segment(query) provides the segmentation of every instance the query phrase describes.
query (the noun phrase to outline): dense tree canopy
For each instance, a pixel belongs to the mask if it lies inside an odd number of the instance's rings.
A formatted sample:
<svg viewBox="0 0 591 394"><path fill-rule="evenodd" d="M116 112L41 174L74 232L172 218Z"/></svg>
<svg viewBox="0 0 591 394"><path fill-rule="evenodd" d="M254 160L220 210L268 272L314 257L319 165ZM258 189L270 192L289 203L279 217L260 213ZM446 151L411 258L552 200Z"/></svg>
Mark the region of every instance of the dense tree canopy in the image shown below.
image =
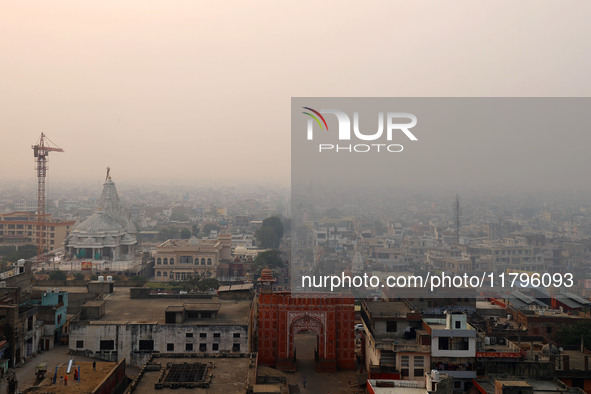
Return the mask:
<svg viewBox="0 0 591 394"><path fill-rule="evenodd" d="M276 216L274 216L264 220L260 228L256 231L255 236L260 247L265 248L274 249L278 249L280 244L281 239L283 236L283 225L280 218Z"/></svg>
<svg viewBox="0 0 591 394"><path fill-rule="evenodd" d="M285 265L285 263L281 257L279 250L270 250L258 254L253 263L254 272L259 276L263 269L268 267L273 270L283 268Z"/></svg>
<svg viewBox="0 0 591 394"><path fill-rule="evenodd" d="M572 345L580 345L581 337L582 334L585 346L591 346L591 321L582 321L564 326L561 330L557 333L556 338L559 345L569 346Z"/></svg>

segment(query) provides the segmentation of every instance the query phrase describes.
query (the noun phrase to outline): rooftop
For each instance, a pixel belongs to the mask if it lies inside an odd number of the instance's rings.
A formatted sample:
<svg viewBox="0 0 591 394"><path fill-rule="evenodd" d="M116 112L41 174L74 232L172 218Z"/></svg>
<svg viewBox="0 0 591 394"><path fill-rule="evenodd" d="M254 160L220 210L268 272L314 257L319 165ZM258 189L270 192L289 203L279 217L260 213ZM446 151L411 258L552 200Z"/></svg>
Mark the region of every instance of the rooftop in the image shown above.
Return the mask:
<svg viewBox="0 0 591 394"><path fill-rule="evenodd" d="M191 393L223 394L232 393L246 392L249 371L256 369L249 368L250 358L244 358L154 358L152 362L161 364L161 369L153 371L147 368L138 383L135 392L142 393L156 393L160 394L184 392L189 390L184 388L178 389L174 389L165 387L161 389L156 389L155 385L167 363L181 364L185 363L190 364L197 362L202 363L206 363L213 362L215 369L215 373L208 388L194 388L190 389Z"/></svg>
<svg viewBox="0 0 591 394"><path fill-rule="evenodd" d="M92 362L76 362L76 365L80 367L80 383L75 382L73 368L68 377L68 385L60 384L60 377L66 376L67 363L57 366L57 377L56 384L52 384L52 380L56 371L56 368L52 368L47 371L46 377L38 386L38 388L30 388L28 392L39 393L86 393L93 392L96 387L108 376L112 373L113 369L117 366L118 362L108 362L96 361L96 370L93 370Z"/></svg>
<svg viewBox="0 0 591 394"><path fill-rule="evenodd" d="M93 322L93 324L109 324L131 322L139 323L146 322L165 324L165 310L175 310L168 307L191 308L195 310L211 310L212 305L217 305L219 311L216 318L204 319L203 324L219 323L224 324L248 324L251 300L226 300L214 298L210 299L196 299L187 304L181 300L166 298L130 299L130 287L115 287L113 292L105 298L105 315L99 320ZM190 324L200 325L200 321L191 320Z"/></svg>
<svg viewBox="0 0 591 394"><path fill-rule="evenodd" d="M406 318L408 313L411 313L412 311L404 302L394 301L366 301L365 304L372 318Z"/></svg>

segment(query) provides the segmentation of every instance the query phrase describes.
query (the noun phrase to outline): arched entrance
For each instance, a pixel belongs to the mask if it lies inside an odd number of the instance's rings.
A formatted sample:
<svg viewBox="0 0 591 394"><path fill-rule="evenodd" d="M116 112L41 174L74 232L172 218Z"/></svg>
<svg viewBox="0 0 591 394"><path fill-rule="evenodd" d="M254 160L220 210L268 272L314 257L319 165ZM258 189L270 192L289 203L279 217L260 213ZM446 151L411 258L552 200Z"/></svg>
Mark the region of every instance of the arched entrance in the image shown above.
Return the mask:
<svg viewBox="0 0 591 394"><path fill-rule="evenodd" d="M288 344L288 355L294 359L294 363L297 359L296 334L315 334L315 345L313 351L313 359L317 361L322 358L325 358L327 348L326 339L326 332L325 328L326 322L326 313L320 312L288 312L289 329ZM309 346L309 341L300 341L300 344L308 343ZM302 357L302 352L300 352L300 357Z"/></svg>
<svg viewBox="0 0 591 394"><path fill-rule="evenodd" d="M355 369L355 345L354 324L355 320L354 303L353 298L315 297L292 297L287 293L261 293L258 298L257 341L258 360L260 364L272 366L285 370L297 370L295 361L298 357L296 349L295 337L300 333L312 333L316 336L315 357L315 364L318 371L335 371L339 369Z"/></svg>

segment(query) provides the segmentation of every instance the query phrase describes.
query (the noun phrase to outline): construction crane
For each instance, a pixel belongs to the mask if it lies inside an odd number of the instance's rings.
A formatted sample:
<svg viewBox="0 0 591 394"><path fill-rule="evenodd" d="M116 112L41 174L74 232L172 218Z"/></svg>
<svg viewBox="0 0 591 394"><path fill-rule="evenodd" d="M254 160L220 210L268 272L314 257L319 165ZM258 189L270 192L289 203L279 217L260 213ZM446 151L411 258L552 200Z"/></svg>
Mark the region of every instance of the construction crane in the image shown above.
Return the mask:
<svg viewBox="0 0 591 394"><path fill-rule="evenodd" d="M37 263L43 262L47 262L47 255L45 255L46 231L45 196L45 181L48 167L47 166L48 156L49 152L64 152L64 150L51 141L44 133L41 133L40 139L36 144L32 146L36 165L35 167L37 175L38 181L37 225Z"/></svg>

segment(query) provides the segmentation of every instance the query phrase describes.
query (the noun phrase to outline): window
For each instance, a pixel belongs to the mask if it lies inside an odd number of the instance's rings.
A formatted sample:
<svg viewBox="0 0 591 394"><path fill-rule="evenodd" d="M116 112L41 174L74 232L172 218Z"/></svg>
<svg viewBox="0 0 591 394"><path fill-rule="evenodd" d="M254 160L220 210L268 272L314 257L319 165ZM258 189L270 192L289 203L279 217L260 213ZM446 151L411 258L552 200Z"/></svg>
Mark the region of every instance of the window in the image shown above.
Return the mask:
<svg viewBox="0 0 591 394"><path fill-rule="evenodd" d="M187 332L186 334L186 338L193 338L193 333L191 333Z"/></svg>
<svg viewBox="0 0 591 394"><path fill-rule="evenodd" d="M232 352L240 352L240 344L238 343L234 343L232 347Z"/></svg>
<svg viewBox="0 0 591 394"><path fill-rule="evenodd" d="M206 338L207 337L207 333L200 333L200 338Z"/></svg>
<svg viewBox="0 0 591 394"><path fill-rule="evenodd" d="M154 345L154 341L152 340L139 340L139 350L142 351L153 351Z"/></svg>
<svg viewBox="0 0 591 394"><path fill-rule="evenodd" d="M424 356L415 356L414 359L414 366L417 367L424 367ZM416 374L415 375L416 377Z"/></svg>
<svg viewBox="0 0 591 394"><path fill-rule="evenodd" d="M100 343L100 350L114 350L114 340L101 340Z"/></svg>
<svg viewBox="0 0 591 394"><path fill-rule="evenodd" d="M214 333L213 336L214 339L218 339L219 341L220 337L220 333Z"/></svg>
<svg viewBox="0 0 591 394"><path fill-rule="evenodd" d="M78 340L80 341L76 341L76 348L79 349L84 347L84 341Z"/></svg>
<svg viewBox="0 0 591 394"><path fill-rule="evenodd" d="M401 356L401 367L405 367L408 368L409 366L409 356L403 356L405 355Z"/></svg>
<svg viewBox="0 0 591 394"><path fill-rule="evenodd" d="M171 352L174 351L174 344L172 343L168 343L167 346L167 351Z"/></svg>
<svg viewBox="0 0 591 394"><path fill-rule="evenodd" d="M170 259L170 265L174 265L174 259L172 256Z"/></svg>
<svg viewBox="0 0 591 394"><path fill-rule="evenodd" d="M408 368L405 368L401 369L401 376L404 377L408 377L409 375L409 370Z"/></svg>
<svg viewBox="0 0 591 394"><path fill-rule="evenodd" d="M460 329L461 327L461 321L455 321L455 327L456 329Z"/></svg>
<svg viewBox="0 0 591 394"><path fill-rule="evenodd" d="M161 272L159 271L157 271L157 277L161 277Z"/></svg>
<svg viewBox="0 0 591 394"><path fill-rule="evenodd" d="M191 343L186 343L185 350L188 351L193 351L193 344Z"/></svg>
<svg viewBox="0 0 591 394"><path fill-rule="evenodd" d="M417 377L423 376L424 372L424 369L420 368L420 369L418 368L416 369L414 369L414 376Z"/></svg>
<svg viewBox="0 0 591 394"><path fill-rule="evenodd" d="M168 265L168 258L163 258L163 263L164 265Z"/></svg>
<svg viewBox="0 0 591 394"><path fill-rule="evenodd" d="M451 349L454 350L469 350L469 339L467 338L451 338Z"/></svg>
<svg viewBox="0 0 591 394"><path fill-rule="evenodd" d="M201 258L201 265L205 265L206 261L205 263L205 258Z"/></svg>
<svg viewBox="0 0 591 394"><path fill-rule="evenodd" d="M551 326L547 326L546 329L547 333L550 334L552 333L552 328Z"/></svg>
<svg viewBox="0 0 591 394"><path fill-rule="evenodd" d="M168 273L167 272L163 272L163 276L166 277L168 276Z"/></svg>
<svg viewBox="0 0 591 394"><path fill-rule="evenodd" d="M192 264L193 262L193 257L191 256L180 256L180 263L183 264Z"/></svg>
<svg viewBox="0 0 591 394"><path fill-rule="evenodd" d="M214 343L212 346L212 350L214 351L218 351L219 349L219 345L218 343Z"/></svg>
<svg viewBox="0 0 591 394"><path fill-rule="evenodd" d="M395 321L387 321L386 324L386 331L389 332L396 332L397 330L397 322Z"/></svg>
<svg viewBox="0 0 591 394"><path fill-rule="evenodd" d="M158 259L157 257L156 263L157 265L161 265L162 261L160 257Z"/></svg>
<svg viewBox="0 0 591 394"><path fill-rule="evenodd" d="M207 265L212 265L212 260L213 259L209 258L207 260Z"/></svg>
<svg viewBox="0 0 591 394"><path fill-rule="evenodd" d="M240 333L233 333L233 338L240 338Z"/></svg>
<svg viewBox="0 0 591 394"><path fill-rule="evenodd" d="M205 343L201 343L199 346L199 351L202 352L206 352L207 350L207 345Z"/></svg>
<svg viewBox="0 0 591 394"><path fill-rule="evenodd" d="M449 350L449 342L450 342L448 337L439 337L438 345L438 349L441 350Z"/></svg>

